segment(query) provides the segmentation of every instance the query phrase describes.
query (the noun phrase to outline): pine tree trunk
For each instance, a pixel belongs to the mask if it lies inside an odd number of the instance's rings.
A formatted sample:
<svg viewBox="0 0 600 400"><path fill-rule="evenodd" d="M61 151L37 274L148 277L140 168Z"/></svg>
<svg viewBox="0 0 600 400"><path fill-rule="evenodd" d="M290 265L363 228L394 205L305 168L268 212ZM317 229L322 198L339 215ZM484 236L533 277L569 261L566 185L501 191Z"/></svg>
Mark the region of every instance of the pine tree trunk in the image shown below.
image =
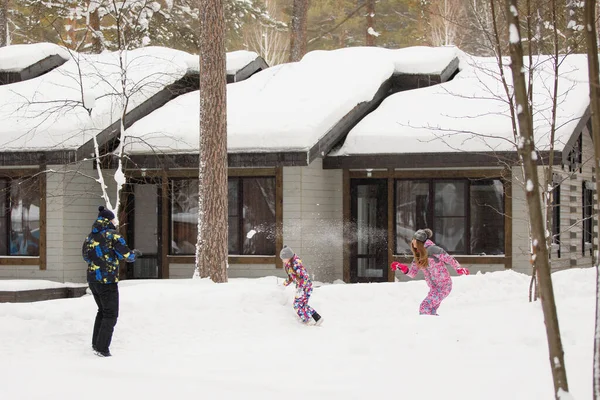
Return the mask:
<svg viewBox="0 0 600 400"><path fill-rule="evenodd" d="M309 4L310 0L294 0L291 23L290 42L290 57L289 61L292 62L298 61L303 57L306 52L307 38L307 24Z"/></svg>
<svg viewBox="0 0 600 400"><path fill-rule="evenodd" d="M7 46L8 44L8 0L0 0L0 47Z"/></svg>
<svg viewBox="0 0 600 400"><path fill-rule="evenodd" d="M224 36L225 32L224 10L222 0L199 0L200 30L199 40L200 46L200 98L199 179L199 220L196 262L201 277L209 277L216 282L227 282L228 235L227 210L228 205L227 164L226 77L226 70Z"/></svg>
<svg viewBox="0 0 600 400"><path fill-rule="evenodd" d="M584 23L588 28L586 32L586 39L588 58L588 62L590 85L590 106L595 159L594 168L596 181L597 211L597 216L596 220L600 222L600 113L600 69L598 57L598 47L596 27L595 23L596 19L596 0L589 0L585 2L584 17ZM593 367L593 400L600 400L600 272L598 259L596 256L596 303L595 326L594 344ZM598 235L598 248L596 249L600 249L600 235Z"/></svg>
<svg viewBox="0 0 600 400"><path fill-rule="evenodd" d="M545 239L544 224L540 194L537 164L533 159L532 155L535 150L533 132L532 116L527 93L523 62L523 50L519 28L519 21L517 0L506 0L510 38L509 48L512 62L511 67L514 86L514 92L520 136L519 154L524 166L526 185L526 196L530 219L533 250L532 260L536 266L539 283L540 294L548 342L550 360L556 399L558 400L561 391L568 392L568 386L559 326L549 264L547 243Z"/></svg>
<svg viewBox="0 0 600 400"><path fill-rule="evenodd" d="M367 25L366 34L366 46L376 46L376 36L372 34L375 30L375 0L367 0L366 11L366 27Z"/></svg>
<svg viewBox="0 0 600 400"><path fill-rule="evenodd" d="M98 11L98 7L92 12L90 13L89 22L92 31L93 29L91 42L92 46L92 53L97 54L101 53L103 49L103 45L100 36L100 20Z"/></svg>

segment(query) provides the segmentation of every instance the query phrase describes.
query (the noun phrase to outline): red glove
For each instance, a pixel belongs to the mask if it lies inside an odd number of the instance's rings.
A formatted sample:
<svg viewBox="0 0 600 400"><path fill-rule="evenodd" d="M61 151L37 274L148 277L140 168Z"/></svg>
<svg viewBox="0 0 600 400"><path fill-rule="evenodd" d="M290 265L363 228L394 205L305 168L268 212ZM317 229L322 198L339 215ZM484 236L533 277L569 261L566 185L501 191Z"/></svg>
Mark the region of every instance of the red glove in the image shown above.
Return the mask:
<svg viewBox="0 0 600 400"><path fill-rule="evenodd" d="M460 267L456 269L456 272L460 275L469 275L470 273L468 269L463 267Z"/></svg>
<svg viewBox="0 0 600 400"><path fill-rule="evenodd" d="M407 274L409 270L408 266L395 261L396 262L392 262L391 266L391 270L395 271L399 269L400 270L405 274Z"/></svg>

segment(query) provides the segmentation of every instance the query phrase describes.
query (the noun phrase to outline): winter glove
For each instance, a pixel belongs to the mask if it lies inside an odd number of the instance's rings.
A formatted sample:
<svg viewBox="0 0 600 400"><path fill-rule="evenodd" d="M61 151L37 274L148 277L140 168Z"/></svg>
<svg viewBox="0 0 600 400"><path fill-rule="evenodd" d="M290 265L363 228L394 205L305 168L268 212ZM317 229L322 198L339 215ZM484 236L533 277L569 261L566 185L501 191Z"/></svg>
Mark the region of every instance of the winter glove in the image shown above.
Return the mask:
<svg viewBox="0 0 600 400"><path fill-rule="evenodd" d="M137 249L133 249L132 251L135 256L136 259L142 256L142 252L141 251Z"/></svg>
<svg viewBox="0 0 600 400"><path fill-rule="evenodd" d="M394 261L396 262L392 262L391 267L391 268L393 271L400 270L405 274L407 274L409 270L408 266L407 265Z"/></svg>
<svg viewBox="0 0 600 400"><path fill-rule="evenodd" d="M458 267L460 268L456 268L456 272L460 275L469 275L470 273L468 269L463 267Z"/></svg>

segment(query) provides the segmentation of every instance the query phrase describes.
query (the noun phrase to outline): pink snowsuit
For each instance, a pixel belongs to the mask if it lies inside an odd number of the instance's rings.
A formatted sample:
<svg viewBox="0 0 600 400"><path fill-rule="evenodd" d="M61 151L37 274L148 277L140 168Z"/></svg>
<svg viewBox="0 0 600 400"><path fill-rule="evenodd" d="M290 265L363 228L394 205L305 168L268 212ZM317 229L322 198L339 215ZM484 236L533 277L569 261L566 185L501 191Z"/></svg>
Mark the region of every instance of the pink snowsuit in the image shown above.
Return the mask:
<svg viewBox="0 0 600 400"><path fill-rule="evenodd" d="M308 303L313 290L313 286L307 271L303 264L301 259L295 254L284 267L288 277L286 281L283 282L284 286L289 286L293 281L296 285L297 292L294 301L294 308L300 318L304 323L308 323L315 311Z"/></svg>
<svg viewBox="0 0 600 400"><path fill-rule="evenodd" d="M447 254L445 250L435 245L431 240L427 240L424 244L428 254L428 267L422 270L430 290L427 296L420 305L419 313L427 315L438 315L437 311L441 303L450 293L452 289L452 280L446 266L451 265L455 270L461 267L455 258ZM419 268L414 259L406 275L412 278L416 276L421 268Z"/></svg>

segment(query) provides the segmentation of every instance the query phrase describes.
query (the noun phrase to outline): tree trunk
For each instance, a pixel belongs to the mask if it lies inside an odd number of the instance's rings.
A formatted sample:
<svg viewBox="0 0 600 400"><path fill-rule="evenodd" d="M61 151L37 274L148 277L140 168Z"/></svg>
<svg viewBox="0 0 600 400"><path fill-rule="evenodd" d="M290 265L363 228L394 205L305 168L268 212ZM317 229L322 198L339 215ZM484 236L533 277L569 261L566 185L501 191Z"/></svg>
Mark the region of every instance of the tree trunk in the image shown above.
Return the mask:
<svg viewBox="0 0 600 400"><path fill-rule="evenodd" d="M532 117L527 93L523 62L523 50L519 28L519 22L517 0L506 0L507 14L510 35L509 48L512 62L511 67L514 85L514 91L520 135L519 154L522 160L525 172L526 186L526 195L530 218L533 249L532 261L536 266L539 283L540 294L548 342L550 361L553 378L556 399L558 400L561 391L568 392L568 386L559 326L548 259L548 250L545 238L542 204L540 196L537 164L533 159L532 155L535 149L534 143Z"/></svg>
<svg viewBox="0 0 600 400"><path fill-rule="evenodd" d="M8 0L0 0L0 47L7 46L9 42L8 39Z"/></svg>
<svg viewBox="0 0 600 400"><path fill-rule="evenodd" d="M367 25L366 34L366 46L376 46L375 21L375 0L367 0L366 7L367 7L366 18L366 27Z"/></svg>
<svg viewBox="0 0 600 400"><path fill-rule="evenodd" d="M307 38L307 20L310 0L294 0L291 23L290 50L290 57L289 61L292 62L298 61L303 57L306 52Z"/></svg>
<svg viewBox="0 0 600 400"><path fill-rule="evenodd" d="M101 53L103 49L102 41L100 35L101 30L100 25L100 20L97 6L90 14L89 20L90 28L92 31L92 37L91 41L92 47L92 53L97 54Z"/></svg>
<svg viewBox="0 0 600 400"><path fill-rule="evenodd" d="M216 282L227 282L228 234L227 209L228 205L227 164L226 76L225 47L224 41L225 29L224 10L222 0L199 0L200 32L199 38L200 88L199 186L198 235L196 255L196 267L202 277L209 277Z"/></svg>
<svg viewBox="0 0 600 400"><path fill-rule="evenodd" d="M596 19L596 0L589 0L585 2L584 17L584 23L588 28L586 32L586 38L590 86L590 106L595 160L594 167L596 182L597 210L597 221L600 221L600 113L600 69L598 57L598 48L596 27L595 23ZM593 367L593 400L600 400L600 272L598 262L598 258L596 255L596 310L594 344ZM596 249L600 249L600 235L598 235L598 248Z"/></svg>

